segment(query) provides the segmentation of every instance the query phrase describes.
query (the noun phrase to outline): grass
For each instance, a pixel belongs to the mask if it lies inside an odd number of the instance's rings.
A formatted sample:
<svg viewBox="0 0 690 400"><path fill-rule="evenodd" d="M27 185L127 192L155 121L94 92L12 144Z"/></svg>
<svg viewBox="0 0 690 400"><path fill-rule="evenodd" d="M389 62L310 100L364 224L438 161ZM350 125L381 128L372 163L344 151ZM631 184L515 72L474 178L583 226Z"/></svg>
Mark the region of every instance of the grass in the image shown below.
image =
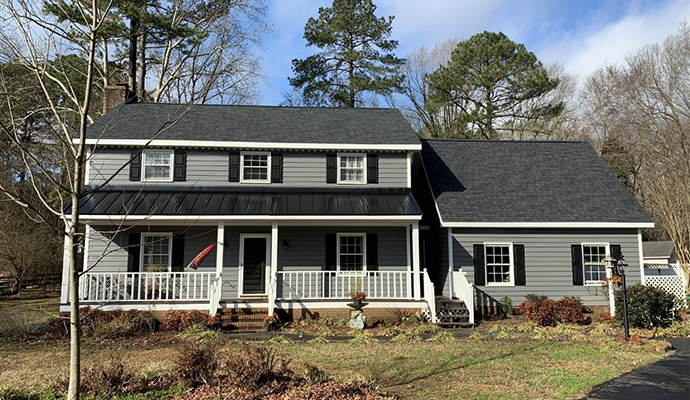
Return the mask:
<svg viewBox="0 0 690 400"><path fill-rule="evenodd" d="M45 322L58 314L59 308L59 297L51 297L39 299L26 299L13 297L0 300L0 337L5 336L6 332L22 333L30 331L35 325Z"/></svg>
<svg viewBox="0 0 690 400"><path fill-rule="evenodd" d="M484 336L478 339L454 339L443 333L432 335L436 340L393 341L383 342L371 340L364 332L356 340L337 342L314 340L307 342L294 342L283 337L269 341L269 345L287 355L295 365L312 365L336 380L365 382L402 399L568 399L581 397L592 387L640 366L660 359L664 354L650 352L642 346L618 343L612 340L593 342L534 340L512 337L488 339ZM0 341L0 386L35 391L45 390L47 384L65 374L68 363L68 344L64 339L22 343ZM86 340L83 346L84 363L118 358L139 370L173 370L174 345L180 337L166 332L132 339L98 342ZM28 310L22 304L10 302L14 311ZM40 302L27 305L29 311L41 306ZM0 310L5 311L8 302L0 301ZM42 303L49 308L56 304L52 300Z"/></svg>

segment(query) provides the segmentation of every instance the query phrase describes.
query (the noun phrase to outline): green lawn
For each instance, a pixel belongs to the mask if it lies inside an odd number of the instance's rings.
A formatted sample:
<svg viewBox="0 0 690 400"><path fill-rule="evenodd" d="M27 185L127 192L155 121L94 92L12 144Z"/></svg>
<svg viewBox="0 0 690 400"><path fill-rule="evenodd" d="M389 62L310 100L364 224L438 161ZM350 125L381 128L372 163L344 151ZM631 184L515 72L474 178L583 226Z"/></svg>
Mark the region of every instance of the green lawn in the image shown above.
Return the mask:
<svg viewBox="0 0 690 400"><path fill-rule="evenodd" d="M297 343L274 341L270 344L291 360L292 368L299 373L306 364L312 364L339 381L359 380L405 399L566 399L582 397L591 387L660 358L664 355L650 351L648 346L618 343L607 339L587 342L532 340L512 337L503 339L457 339L448 341L382 342L303 342ZM0 387L7 386L36 392L66 372L68 360L68 345L66 340L49 340L25 342L0 341ZM99 361L120 359L140 371L171 370L177 342L182 339L170 333L157 333L142 338L105 341L86 340L83 347L84 365ZM0 301L0 313L28 312L37 319L48 315L44 310L55 312L57 308L56 299L45 301ZM227 346L232 349L238 346L230 342Z"/></svg>

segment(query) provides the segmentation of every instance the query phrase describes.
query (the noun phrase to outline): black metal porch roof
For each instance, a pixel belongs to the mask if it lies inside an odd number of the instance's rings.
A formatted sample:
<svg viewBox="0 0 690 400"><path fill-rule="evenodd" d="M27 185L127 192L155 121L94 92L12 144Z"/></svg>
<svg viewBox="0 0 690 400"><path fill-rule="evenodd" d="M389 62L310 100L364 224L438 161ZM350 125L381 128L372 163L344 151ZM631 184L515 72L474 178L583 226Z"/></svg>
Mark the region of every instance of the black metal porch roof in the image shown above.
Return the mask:
<svg viewBox="0 0 690 400"><path fill-rule="evenodd" d="M404 189L349 190L275 189L264 190L253 188L249 190L216 188L195 188L183 189L179 187L171 188L121 188L109 187L90 192L88 187L80 206L80 214L85 215L175 215L237 215L316 216L320 215L327 216L347 215L360 216L372 215L379 216L421 216L421 210L410 190Z"/></svg>

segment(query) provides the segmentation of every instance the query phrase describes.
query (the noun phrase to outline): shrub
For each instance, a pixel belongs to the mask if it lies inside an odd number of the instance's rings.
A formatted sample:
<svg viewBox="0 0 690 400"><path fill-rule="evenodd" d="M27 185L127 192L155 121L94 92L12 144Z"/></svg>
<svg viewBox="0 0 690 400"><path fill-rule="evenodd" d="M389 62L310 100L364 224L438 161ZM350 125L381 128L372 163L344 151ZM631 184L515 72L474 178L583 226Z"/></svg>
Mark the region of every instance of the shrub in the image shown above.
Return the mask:
<svg viewBox="0 0 690 400"><path fill-rule="evenodd" d="M177 355L174 361L177 378L186 385L192 387L196 387L205 384L212 384L214 378L218 369L219 361L219 350L220 346L218 341L184 341L177 349Z"/></svg>
<svg viewBox="0 0 690 400"><path fill-rule="evenodd" d="M519 312L524 316L525 320L535 323L540 326L556 326L557 323L575 323L580 324L587 323L589 319L585 318L583 307L574 299L569 297L565 297L557 301L546 299L535 301L527 301L522 303L519 308Z"/></svg>
<svg viewBox="0 0 690 400"><path fill-rule="evenodd" d="M81 328L82 334L87 337L91 337L99 339L112 339L122 337L127 337L154 332L158 329L158 321L151 312L134 310L126 311L119 310L107 312L86 307L80 310ZM69 318L54 318L47 322L48 329L53 335L64 336L69 336Z"/></svg>
<svg viewBox="0 0 690 400"><path fill-rule="evenodd" d="M161 323L161 329L164 330L182 332L188 327L194 325L201 325L210 326L214 324L213 317L211 317L206 313L196 310L189 311L177 310L169 311Z"/></svg>
<svg viewBox="0 0 690 400"><path fill-rule="evenodd" d="M627 307L629 324L634 327L648 328L660 326L673 318L677 305L677 301L675 297L662 289L650 286L645 286L637 284L627 288ZM616 291L615 298L616 314L616 318L619 322L623 322L623 312L622 291Z"/></svg>
<svg viewBox="0 0 690 400"><path fill-rule="evenodd" d="M665 337L690 337L690 320L685 320L683 321L676 321L672 323L669 327L663 329L659 334Z"/></svg>
<svg viewBox="0 0 690 400"><path fill-rule="evenodd" d="M513 305L512 300L509 296L505 296L500 300L502 313L505 315L512 315L514 310L513 309Z"/></svg>
<svg viewBox="0 0 690 400"><path fill-rule="evenodd" d="M538 301L527 301L522 303L519 308L519 312L524 316L525 320L533 322L540 326L555 326L557 322L555 308L555 301L548 299Z"/></svg>
<svg viewBox="0 0 690 400"><path fill-rule="evenodd" d="M544 295L539 295L532 293L525 295L525 298L527 302L537 302L542 301L547 299L548 297Z"/></svg>

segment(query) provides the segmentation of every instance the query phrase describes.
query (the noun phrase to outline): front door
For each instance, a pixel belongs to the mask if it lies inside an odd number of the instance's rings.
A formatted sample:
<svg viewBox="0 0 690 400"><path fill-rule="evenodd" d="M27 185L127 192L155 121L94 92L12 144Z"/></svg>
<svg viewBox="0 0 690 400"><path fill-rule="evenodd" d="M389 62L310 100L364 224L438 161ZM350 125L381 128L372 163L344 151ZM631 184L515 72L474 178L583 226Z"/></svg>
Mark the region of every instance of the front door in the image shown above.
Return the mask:
<svg viewBox="0 0 690 400"><path fill-rule="evenodd" d="M257 296L266 295L266 268L268 257L268 244L270 235L262 235L258 234L254 235L246 234L248 235L241 235L240 242L240 255L241 275L240 294L244 296Z"/></svg>

